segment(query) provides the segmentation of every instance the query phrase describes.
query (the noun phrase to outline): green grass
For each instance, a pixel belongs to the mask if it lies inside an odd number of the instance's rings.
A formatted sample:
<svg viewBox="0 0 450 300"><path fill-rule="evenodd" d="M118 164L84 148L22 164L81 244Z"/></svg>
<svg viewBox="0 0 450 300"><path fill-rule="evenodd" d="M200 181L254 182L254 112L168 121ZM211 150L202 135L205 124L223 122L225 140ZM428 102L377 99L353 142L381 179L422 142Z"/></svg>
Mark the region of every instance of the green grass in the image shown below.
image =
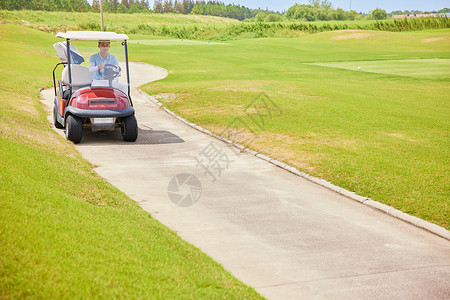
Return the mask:
<svg viewBox="0 0 450 300"><path fill-rule="evenodd" d="M358 70L362 72L369 72L402 76L407 76L437 79L450 79L450 59L406 59L404 60L393 60L371 61L358 61L340 62L318 63L311 64L314 65L328 67L340 68L350 70Z"/></svg>
<svg viewBox="0 0 450 300"><path fill-rule="evenodd" d="M201 41L191 40L169 39L146 39L140 40L134 39L129 41L132 44L136 44L153 46L158 45L177 45L181 46L186 45L202 45L206 44L221 45L226 45L226 43L211 42Z"/></svg>
<svg viewBox="0 0 450 300"><path fill-rule="evenodd" d="M130 14L110 13L104 13L104 25L108 27L129 25L129 27L141 24L163 24L167 25L172 24L192 24L215 23L235 23L239 21L227 18L210 16L188 15L167 13L163 14L145 13ZM99 13L88 12L84 13L72 12L68 13L62 12L28 11L10 11L0 10L0 20L7 20L14 23L22 25L22 20L27 21L30 25L45 26L75 26L79 24L84 24L94 22L99 22Z"/></svg>
<svg viewBox="0 0 450 300"><path fill-rule="evenodd" d="M242 22L232 19L207 16L172 14L123 14L105 13L104 18L105 30L121 32L129 34L139 34L150 36L168 37L187 40L194 40L221 41L241 39L272 37L296 37L307 34L330 31L345 30L419 31L431 29L450 29L450 18L425 18L376 21L361 20L347 21L325 21L309 22L297 21L267 22ZM73 13L30 11L0 11L0 21L29 26L47 32L55 33L59 31L76 30L101 30L99 15L95 13Z"/></svg>
<svg viewBox="0 0 450 300"><path fill-rule="evenodd" d="M258 294L233 277L219 265L196 248L180 239L176 234L163 226L120 191L107 183L92 170L92 166L75 151L73 145L55 133L46 119L46 115L39 100L38 87L50 87L51 71L58 60L51 46L56 40L52 35L31 29L12 25L0 24L0 254L0 299L42 298L54 299L63 298L106 298L176 299L259 298Z"/></svg>
<svg viewBox="0 0 450 300"><path fill-rule="evenodd" d="M259 138L249 146L254 150L270 155L308 173L325 179L335 184L395 207L405 212L430 221L449 229L450 151L449 135L450 91L448 62L450 58L450 32L446 30L406 33L378 32L370 31L330 32L287 39L260 39L229 41L227 45L133 45L129 47L134 59L162 66L169 70L169 78L143 87L149 94L172 93L177 97L161 99L167 107L191 121L220 134L237 117L246 120ZM262 91L283 110L281 115L267 115L262 130L253 124L246 115L245 107ZM406 66L402 73L395 71L399 66ZM244 140L241 135L234 138L238 141ZM253 134L244 130L247 138ZM362 64L362 71L356 70Z"/></svg>
<svg viewBox="0 0 450 300"><path fill-rule="evenodd" d="M72 12L68 13L60 12L28 11L10 11L0 10L0 20L17 25L23 25L28 23L30 27L44 31L54 33L59 31L76 30L101 30L101 25L98 13L89 12L85 13ZM170 28L180 26L205 26L206 24L237 23L238 21L233 19L210 16L187 15L170 13L166 14L142 13L132 14L108 13L104 13L104 25L106 31L136 32L140 26L149 26L153 28Z"/></svg>

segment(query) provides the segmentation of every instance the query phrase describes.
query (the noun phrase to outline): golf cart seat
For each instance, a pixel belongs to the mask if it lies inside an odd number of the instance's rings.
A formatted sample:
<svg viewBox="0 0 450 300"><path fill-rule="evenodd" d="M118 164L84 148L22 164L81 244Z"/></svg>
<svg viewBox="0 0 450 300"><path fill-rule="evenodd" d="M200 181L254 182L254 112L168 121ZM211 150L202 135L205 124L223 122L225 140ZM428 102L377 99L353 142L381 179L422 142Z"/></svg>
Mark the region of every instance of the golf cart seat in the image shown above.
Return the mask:
<svg viewBox="0 0 450 300"><path fill-rule="evenodd" d="M92 75L89 71L89 68L85 66L75 64L71 64L72 84L72 92L73 92L81 88L86 86L90 86L92 82ZM69 86L69 71L67 65L63 70L61 80L62 84Z"/></svg>

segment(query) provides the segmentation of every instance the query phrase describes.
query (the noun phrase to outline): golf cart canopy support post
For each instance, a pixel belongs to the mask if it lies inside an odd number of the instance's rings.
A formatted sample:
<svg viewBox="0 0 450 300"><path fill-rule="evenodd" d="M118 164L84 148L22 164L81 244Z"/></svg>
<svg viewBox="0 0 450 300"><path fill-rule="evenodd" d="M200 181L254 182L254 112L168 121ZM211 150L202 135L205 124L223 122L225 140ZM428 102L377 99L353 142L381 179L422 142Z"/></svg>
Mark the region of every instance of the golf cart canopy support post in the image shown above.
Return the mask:
<svg viewBox="0 0 450 300"><path fill-rule="evenodd" d="M68 62L69 80L69 86L70 96L72 93L72 84L71 67L71 63L70 46L70 39L67 38L66 40L67 42L67 54Z"/></svg>
<svg viewBox="0 0 450 300"><path fill-rule="evenodd" d="M128 85L128 94L130 98L130 102L131 101L130 92L130 84L129 73L128 58L127 43L126 39L122 44L125 48L126 64L127 79Z"/></svg>

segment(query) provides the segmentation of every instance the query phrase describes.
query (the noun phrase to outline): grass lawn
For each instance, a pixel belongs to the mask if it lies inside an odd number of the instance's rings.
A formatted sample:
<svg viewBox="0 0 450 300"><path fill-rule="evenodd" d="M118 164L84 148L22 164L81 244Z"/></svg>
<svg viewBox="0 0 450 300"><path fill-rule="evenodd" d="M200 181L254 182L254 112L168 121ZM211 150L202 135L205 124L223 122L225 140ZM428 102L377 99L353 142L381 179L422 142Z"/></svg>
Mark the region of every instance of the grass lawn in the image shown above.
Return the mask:
<svg viewBox="0 0 450 300"><path fill-rule="evenodd" d="M429 29L448 29L450 25L450 18L425 18L397 20L390 19L381 21L373 20L318 21L311 22L295 20L286 20L278 22L269 22L239 21L234 19L208 16L195 15L148 13L131 14L109 13L104 13L104 25L106 31L114 31L129 34L141 34L150 37L156 36L161 37L167 37L186 40L223 41L241 39L264 38L291 38L313 33L332 31L345 30L345 35L353 35L352 30L411 31ZM22 25L52 33L71 30L102 30L98 13L56 12L34 11L8 11L0 10L0 22Z"/></svg>
<svg viewBox="0 0 450 300"><path fill-rule="evenodd" d="M339 68L350 70L359 70L362 72L369 72L402 76L409 76L441 80L443 79L450 80L450 59L407 59L403 60L394 60L360 61L337 62L321 63L314 63L311 65Z"/></svg>
<svg viewBox="0 0 450 300"><path fill-rule="evenodd" d="M62 138L51 129L39 99L38 87L50 87L52 69L58 60L51 45L58 40L52 35L28 28L5 24L0 25L0 299L42 298L56 299L65 298L109 298L174 299L182 298L199 299L211 299L226 298L238 299L261 298L254 290L241 283L211 259L196 248L180 239L177 234L164 227L125 195L96 175L89 163L80 156L71 143Z"/></svg>
<svg viewBox="0 0 450 300"><path fill-rule="evenodd" d="M335 184L395 207L403 211L450 229L449 181L450 169L449 117L450 71L450 32L448 29L401 33L364 31L338 31L302 36L298 38L258 39L231 41L221 45L205 44L190 45L174 44L132 44L129 48L135 59L164 67L169 71L169 78L148 85L143 89L151 94L172 93L175 97L161 98L167 107L191 121L220 134L237 117L246 120L250 126L244 135L235 136L236 140L257 134L259 138L251 144L250 148L274 157L310 174L323 178ZM262 128L257 126L247 118L245 107L263 91L282 111L281 115L268 115ZM146 36L133 36L137 40L144 40Z"/></svg>
<svg viewBox="0 0 450 300"><path fill-rule="evenodd" d="M210 16L189 15L166 13L162 14L148 13L125 14L115 13L104 13L104 25L108 27L128 25L130 27L137 25L144 24L154 25L159 24L192 24L215 23L235 23L239 21L233 19ZM5 11L0 10L0 19L7 20L10 22L23 25L23 20L31 24L41 26L72 26L94 22L99 24L99 14L92 12L80 13L82 12L72 12L68 13L58 12L30 11L23 10L15 11Z"/></svg>

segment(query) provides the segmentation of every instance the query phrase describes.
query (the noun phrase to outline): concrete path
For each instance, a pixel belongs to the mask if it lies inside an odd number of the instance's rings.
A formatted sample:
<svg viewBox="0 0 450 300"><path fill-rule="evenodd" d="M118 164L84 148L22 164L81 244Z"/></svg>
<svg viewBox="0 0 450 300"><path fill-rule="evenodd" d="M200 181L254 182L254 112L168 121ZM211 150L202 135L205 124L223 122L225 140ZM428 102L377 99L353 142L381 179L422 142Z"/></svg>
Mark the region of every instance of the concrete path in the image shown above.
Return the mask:
<svg viewBox="0 0 450 300"><path fill-rule="evenodd" d="M119 131L111 133L90 133L85 130L82 142L75 147L84 157L97 166L96 171L136 201L155 218L178 233L182 238L198 247L217 261L238 278L270 299L450 299L450 242L446 240L319 186L248 154L237 153L237 150L178 121L160 109L144 94L133 89L132 94L139 126L139 137L136 143L123 143ZM138 79L133 83L139 85L150 79L160 79L166 75L164 70L142 64L132 64L131 74ZM52 106L53 90L42 91L46 104Z"/></svg>

